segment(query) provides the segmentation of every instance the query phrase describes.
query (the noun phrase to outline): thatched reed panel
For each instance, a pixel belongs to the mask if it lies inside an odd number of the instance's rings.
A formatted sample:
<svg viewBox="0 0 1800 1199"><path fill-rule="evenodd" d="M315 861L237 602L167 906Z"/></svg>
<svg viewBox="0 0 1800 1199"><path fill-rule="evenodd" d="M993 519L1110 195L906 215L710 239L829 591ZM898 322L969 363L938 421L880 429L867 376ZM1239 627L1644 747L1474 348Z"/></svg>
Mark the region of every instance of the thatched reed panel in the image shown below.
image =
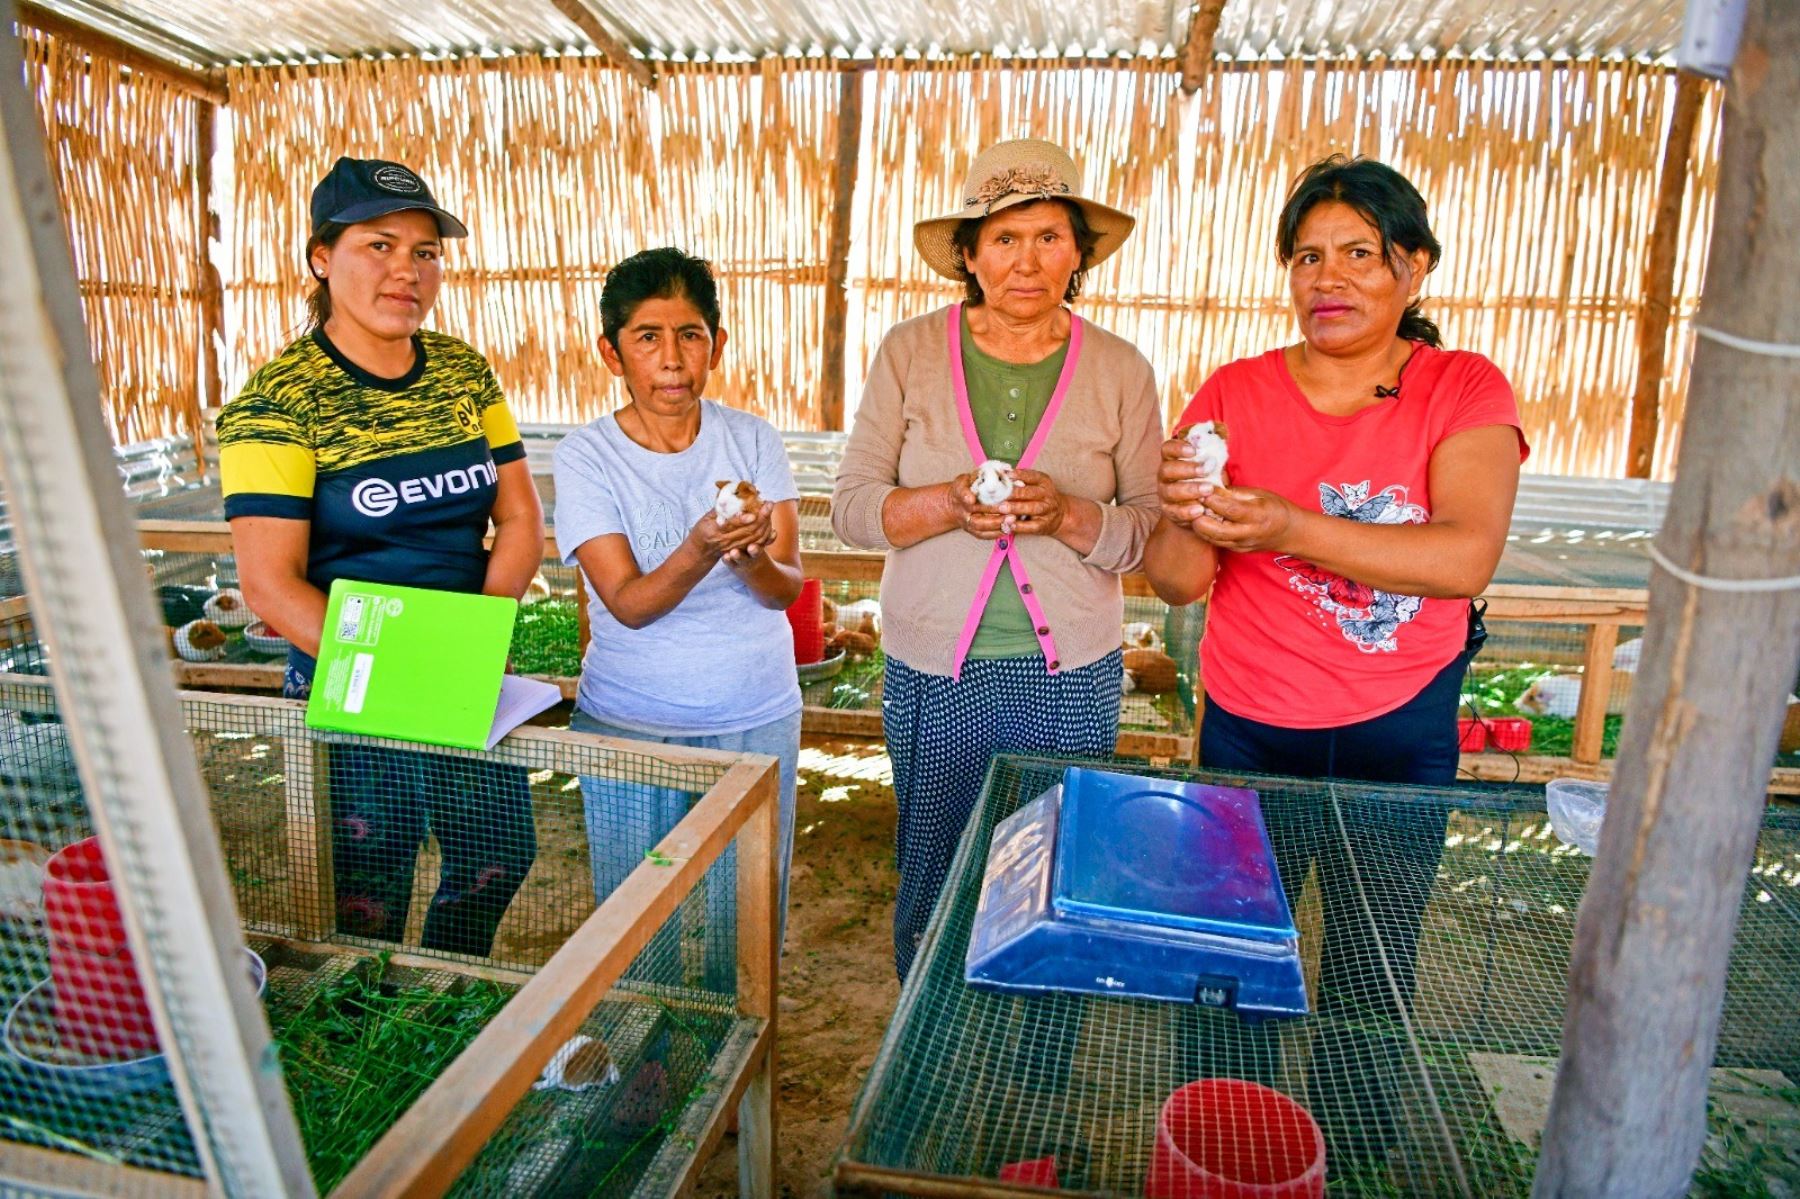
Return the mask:
<svg viewBox="0 0 1800 1199"><path fill-rule="evenodd" d="M133 72L112 60L22 26L27 81L37 98L68 231L103 405L117 443L192 434L197 429L201 338L202 203L195 172L199 101L154 76Z"/></svg>
<svg viewBox="0 0 1800 1199"><path fill-rule="evenodd" d="M1086 172L1090 195L1137 214L1140 226L1118 255L1091 274L1079 311L1139 344L1162 378L1171 415L1216 366L1297 337L1273 250L1276 217L1291 182L1306 163L1332 152L1365 154L1391 162L1416 182L1428 201L1445 256L1424 294L1449 343L1493 356L1515 383L1539 472L1623 474L1644 271L1662 142L1674 93L1672 73L1636 64L1266 64L1216 72L1190 101L1180 98L1175 75L1157 61L1094 68L994 66L962 59L926 64L895 61L872 73L852 269L849 404L884 328L954 296L955 288L927 272L911 247L911 221L957 210L967 163L981 147L1002 137L1045 136L1071 147ZM1685 389L1689 321L1697 298L1716 169L1716 92L1703 116L1689 192L1671 342L1679 357L1666 382L1656 473L1667 478Z"/></svg>
<svg viewBox="0 0 1800 1199"><path fill-rule="evenodd" d="M446 280L431 324L468 339L488 356L523 421L581 422L617 407L624 395L594 350L601 333L599 294L608 268L631 252L671 243L710 259L720 279L728 347L710 393L790 428L817 428L827 226L835 173L837 73L776 62L720 66L668 66L652 93L597 58L519 58L498 60L350 62L326 67L241 69L229 74L233 142L235 263L227 281L228 327L234 328L226 390L302 330L307 277L302 262L309 190L338 154L388 158L411 163L471 230L469 241L447 248Z"/></svg>

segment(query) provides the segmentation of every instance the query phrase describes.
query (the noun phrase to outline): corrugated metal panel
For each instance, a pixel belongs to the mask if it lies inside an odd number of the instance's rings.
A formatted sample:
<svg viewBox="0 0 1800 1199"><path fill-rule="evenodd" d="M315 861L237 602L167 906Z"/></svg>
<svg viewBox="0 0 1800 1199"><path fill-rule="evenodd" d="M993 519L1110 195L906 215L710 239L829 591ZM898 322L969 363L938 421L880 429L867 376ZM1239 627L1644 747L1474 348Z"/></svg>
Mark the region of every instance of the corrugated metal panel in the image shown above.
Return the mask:
<svg viewBox="0 0 1800 1199"><path fill-rule="evenodd" d="M1192 9L1190 0L1112 0L1106 3L1059 0L996 0L976 6L953 0L591 0L607 25L645 54L680 57L826 53L855 55L1006 50L1012 53L1157 55L1170 52L1185 36ZM1454 54L1505 58L1613 56L1663 58L1679 40L1683 0L1376 0L1228 0L1217 36L1217 51L1232 57ZM363 0L43 0L46 6L136 40L186 44L216 63L389 53L453 53L554 49L586 45L580 33L546 0L396 0L383 6Z"/></svg>

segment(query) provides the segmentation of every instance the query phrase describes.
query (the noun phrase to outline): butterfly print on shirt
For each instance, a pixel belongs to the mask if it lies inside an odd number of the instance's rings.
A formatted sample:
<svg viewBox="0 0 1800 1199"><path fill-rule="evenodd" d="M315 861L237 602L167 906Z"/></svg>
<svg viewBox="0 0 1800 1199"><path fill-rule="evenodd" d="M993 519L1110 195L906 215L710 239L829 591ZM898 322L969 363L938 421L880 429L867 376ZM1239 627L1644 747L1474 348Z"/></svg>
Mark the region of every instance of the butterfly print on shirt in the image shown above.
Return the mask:
<svg viewBox="0 0 1800 1199"><path fill-rule="evenodd" d="M1346 638L1364 652L1395 652L1399 647L1396 632L1419 614L1424 598L1382 591L1325 570L1312 563L1290 555L1280 555L1274 561L1289 573L1289 586L1312 600L1323 619L1333 621ZM1318 484L1322 513L1362 523L1389 525L1426 523L1430 515L1423 506L1410 502L1406 486L1394 484L1371 496L1370 483Z"/></svg>

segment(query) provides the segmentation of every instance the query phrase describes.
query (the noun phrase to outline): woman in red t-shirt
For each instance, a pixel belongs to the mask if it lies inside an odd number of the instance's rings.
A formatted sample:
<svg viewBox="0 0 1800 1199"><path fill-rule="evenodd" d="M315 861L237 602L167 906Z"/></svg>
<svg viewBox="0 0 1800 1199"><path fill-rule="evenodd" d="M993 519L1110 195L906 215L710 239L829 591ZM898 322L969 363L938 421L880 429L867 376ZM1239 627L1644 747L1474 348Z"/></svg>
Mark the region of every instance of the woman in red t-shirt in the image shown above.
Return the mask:
<svg viewBox="0 0 1800 1199"><path fill-rule="evenodd" d="M1180 422L1222 421L1229 450L1225 486L1202 481L1192 446L1178 437L1164 443L1159 482L1162 513L1143 562L1156 593L1172 606L1191 603L1211 591L1200 661L1206 696L1200 756L1208 769L1442 785L1454 781L1458 762L1456 716L1464 670L1478 643L1470 600L1488 585L1503 550L1525 446L1512 390L1496 367L1477 353L1443 350L1438 330L1420 311L1420 288L1441 254L1417 189L1383 163L1334 157L1312 165L1297 183L1281 213L1276 244L1303 340L1216 370L1186 409ZM1410 1005L1420 924L1442 851L1447 805L1359 794L1338 797L1336 814L1269 795L1263 805L1291 901L1316 861L1326 921L1317 1011L1344 1016L1328 1052L1314 1051L1310 1097L1339 1163L1378 1156L1393 1139L1399 1100L1389 1087L1411 1076L1400 1057L1401 1001Z"/></svg>

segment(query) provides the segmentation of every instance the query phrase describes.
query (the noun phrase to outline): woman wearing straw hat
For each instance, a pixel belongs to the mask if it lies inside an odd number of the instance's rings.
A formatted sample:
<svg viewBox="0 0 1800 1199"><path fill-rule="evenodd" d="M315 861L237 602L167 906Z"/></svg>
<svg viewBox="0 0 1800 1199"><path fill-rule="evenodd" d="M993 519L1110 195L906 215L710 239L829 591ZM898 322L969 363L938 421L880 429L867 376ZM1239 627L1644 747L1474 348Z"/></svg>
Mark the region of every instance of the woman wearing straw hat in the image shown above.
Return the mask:
<svg viewBox="0 0 1800 1199"><path fill-rule="evenodd" d="M1088 269L1112 255L1132 229L1135 219L1083 196L1080 171L1064 149L1042 140L1017 140L989 147L971 165L958 212L916 223L914 243L932 270L963 285L966 299L890 329L871 366L834 492L833 527L845 543L888 551L881 591L886 668L882 714L898 802L895 965L905 978L993 753L1032 751L1102 756L1116 744L1121 680L1122 573L1136 567L1155 519L1160 411L1152 370L1135 347L1070 312Z"/></svg>
<svg viewBox="0 0 1800 1199"><path fill-rule="evenodd" d="M253 374L218 419L223 491L243 588L250 608L292 643L283 693L304 698L310 691L330 586L338 578L520 598L540 565L545 541L542 511L516 426L486 360L461 340L422 327L438 296L443 240L468 236L462 222L437 205L421 178L398 162L340 158L313 191L306 263L317 284L308 300L313 327ZM342 746L330 753L333 854L338 926L345 933L398 942L407 926L416 858L429 830L441 847L439 882L420 936L424 947L485 956L501 919L536 855L530 793L524 770L474 760L362 746ZM491 521L495 532L491 551L483 545Z"/></svg>
<svg viewBox="0 0 1800 1199"><path fill-rule="evenodd" d="M1420 310L1423 283L1441 254L1419 192L1404 177L1378 161L1332 157L1311 165L1293 188L1277 223L1277 258L1286 269L1300 341L1222 367L1203 383L1181 422L1222 421L1229 431L1226 479L1206 481L1184 438L1161 447L1161 519L1145 556L1145 572L1164 601L1184 605L1211 591L1201 655L1206 693L1200 755L1207 768L1443 786L1454 782L1458 767L1457 715L1464 672L1483 635L1471 598L1486 588L1504 548L1525 444L1513 392L1496 365L1477 353L1442 350L1439 330ZM1446 830L1447 807L1348 792L1328 812L1267 796L1264 806L1284 887L1294 900L1316 862L1326 926L1316 1009L1334 1018L1312 1051L1312 1094L1337 1163L1377 1157L1396 1134L1402 1100L1388 1091L1411 1083L1401 1035L1413 989L1421 923L1435 883Z"/></svg>

